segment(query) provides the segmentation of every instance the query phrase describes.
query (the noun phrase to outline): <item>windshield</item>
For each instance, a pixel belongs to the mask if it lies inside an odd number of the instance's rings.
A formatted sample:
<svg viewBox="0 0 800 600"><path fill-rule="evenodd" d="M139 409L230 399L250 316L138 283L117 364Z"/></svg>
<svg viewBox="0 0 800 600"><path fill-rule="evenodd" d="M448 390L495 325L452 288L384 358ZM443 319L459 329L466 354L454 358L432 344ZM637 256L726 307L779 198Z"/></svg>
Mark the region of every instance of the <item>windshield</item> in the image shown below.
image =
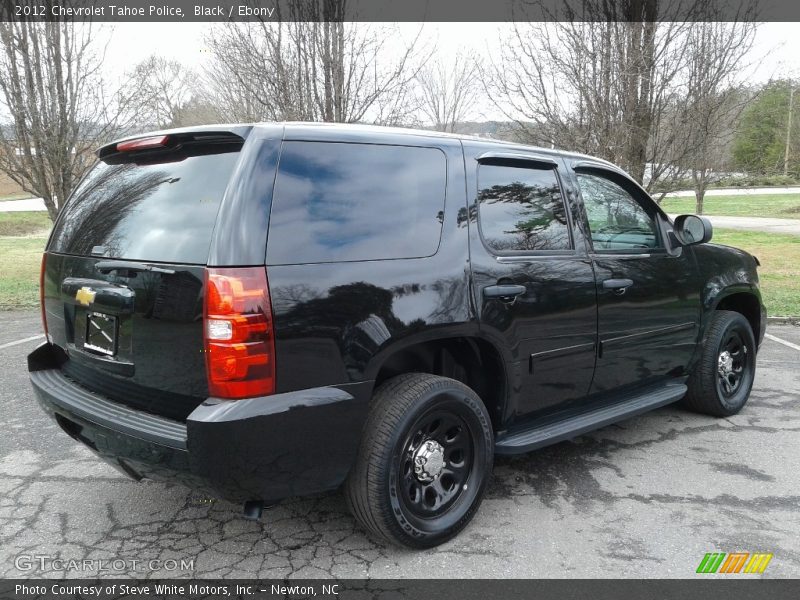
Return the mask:
<svg viewBox="0 0 800 600"><path fill-rule="evenodd" d="M239 156L238 150L190 156L182 155L182 160L140 164L129 162L118 164L98 163L80 185L64 208L54 230L49 250L58 253L86 256L92 255L123 259L194 264L206 264L217 213L233 170Z"/></svg>

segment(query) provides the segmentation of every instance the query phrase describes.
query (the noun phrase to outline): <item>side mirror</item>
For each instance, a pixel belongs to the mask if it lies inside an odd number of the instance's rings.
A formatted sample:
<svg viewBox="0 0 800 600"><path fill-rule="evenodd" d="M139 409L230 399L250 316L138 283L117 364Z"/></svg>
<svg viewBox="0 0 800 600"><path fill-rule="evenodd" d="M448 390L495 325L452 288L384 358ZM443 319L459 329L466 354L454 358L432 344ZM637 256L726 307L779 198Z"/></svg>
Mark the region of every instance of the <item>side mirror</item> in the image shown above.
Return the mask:
<svg viewBox="0 0 800 600"><path fill-rule="evenodd" d="M673 232L675 237L681 246L687 246L709 242L712 238L713 232L712 224L707 218L694 215L681 215L675 218Z"/></svg>

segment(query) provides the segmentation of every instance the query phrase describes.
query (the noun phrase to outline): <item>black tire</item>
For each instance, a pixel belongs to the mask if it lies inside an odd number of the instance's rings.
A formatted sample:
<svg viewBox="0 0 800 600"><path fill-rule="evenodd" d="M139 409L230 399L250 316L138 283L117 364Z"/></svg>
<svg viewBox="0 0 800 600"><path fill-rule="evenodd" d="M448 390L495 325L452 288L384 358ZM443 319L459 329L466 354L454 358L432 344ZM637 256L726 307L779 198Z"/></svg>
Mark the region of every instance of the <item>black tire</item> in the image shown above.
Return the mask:
<svg viewBox="0 0 800 600"><path fill-rule="evenodd" d="M362 437L356 462L345 484L345 497L350 511L366 530L383 539L413 548L430 548L451 539L469 523L480 505L492 467L494 442L490 418L483 403L473 390L457 381L439 376L414 373L399 376L385 382L376 391Z"/></svg>
<svg viewBox="0 0 800 600"><path fill-rule="evenodd" d="M753 332L747 319L738 312L720 310L713 313L704 342L700 359L688 381L688 392L683 401L686 407L699 413L720 417L730 416L739 412L746 404L754 381L757 349Z"/></svg>

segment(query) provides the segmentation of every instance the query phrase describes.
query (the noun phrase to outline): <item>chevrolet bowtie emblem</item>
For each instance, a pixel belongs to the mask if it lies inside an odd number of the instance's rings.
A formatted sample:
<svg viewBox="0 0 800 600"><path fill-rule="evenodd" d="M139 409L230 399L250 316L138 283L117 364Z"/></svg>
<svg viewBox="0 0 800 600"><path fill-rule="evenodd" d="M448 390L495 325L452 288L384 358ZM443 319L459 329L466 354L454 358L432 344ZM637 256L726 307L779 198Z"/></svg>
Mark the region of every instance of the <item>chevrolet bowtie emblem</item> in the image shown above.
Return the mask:
<svg viewBox="0 0 800 600"><path fill-rule="evenodd" d="M93 303L96 295L96 292L89 287L84 286L78 290L75 296L76 301L80 304L84 306L88 306Z"/></svg>

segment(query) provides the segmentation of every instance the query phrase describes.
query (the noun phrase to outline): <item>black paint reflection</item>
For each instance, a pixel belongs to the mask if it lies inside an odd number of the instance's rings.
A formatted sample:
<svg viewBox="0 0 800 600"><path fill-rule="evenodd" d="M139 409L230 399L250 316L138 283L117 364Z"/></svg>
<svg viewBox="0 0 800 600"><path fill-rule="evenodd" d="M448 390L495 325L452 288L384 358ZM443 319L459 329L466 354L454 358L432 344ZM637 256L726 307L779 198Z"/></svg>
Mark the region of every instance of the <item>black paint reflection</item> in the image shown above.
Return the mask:
<svg viewBox="0 0 800 600"><path fill-rule="evenodd" d="M410 277L409 268L398 260L387 263L350 263L342 268L338 278L345 279L358 273L368 279L326 287L326 265L283 266L270 268L272 305L275 317L278 381L282 392L344 381L360 381L377 354L397 341L430 331L431 325L458 323L467 317L468 290L465 281L456 277L442 277L387 286L389 281ZM290 281L318 280L318 286ZM372 265L381 265L381 269L371 270Z"/></svg>

